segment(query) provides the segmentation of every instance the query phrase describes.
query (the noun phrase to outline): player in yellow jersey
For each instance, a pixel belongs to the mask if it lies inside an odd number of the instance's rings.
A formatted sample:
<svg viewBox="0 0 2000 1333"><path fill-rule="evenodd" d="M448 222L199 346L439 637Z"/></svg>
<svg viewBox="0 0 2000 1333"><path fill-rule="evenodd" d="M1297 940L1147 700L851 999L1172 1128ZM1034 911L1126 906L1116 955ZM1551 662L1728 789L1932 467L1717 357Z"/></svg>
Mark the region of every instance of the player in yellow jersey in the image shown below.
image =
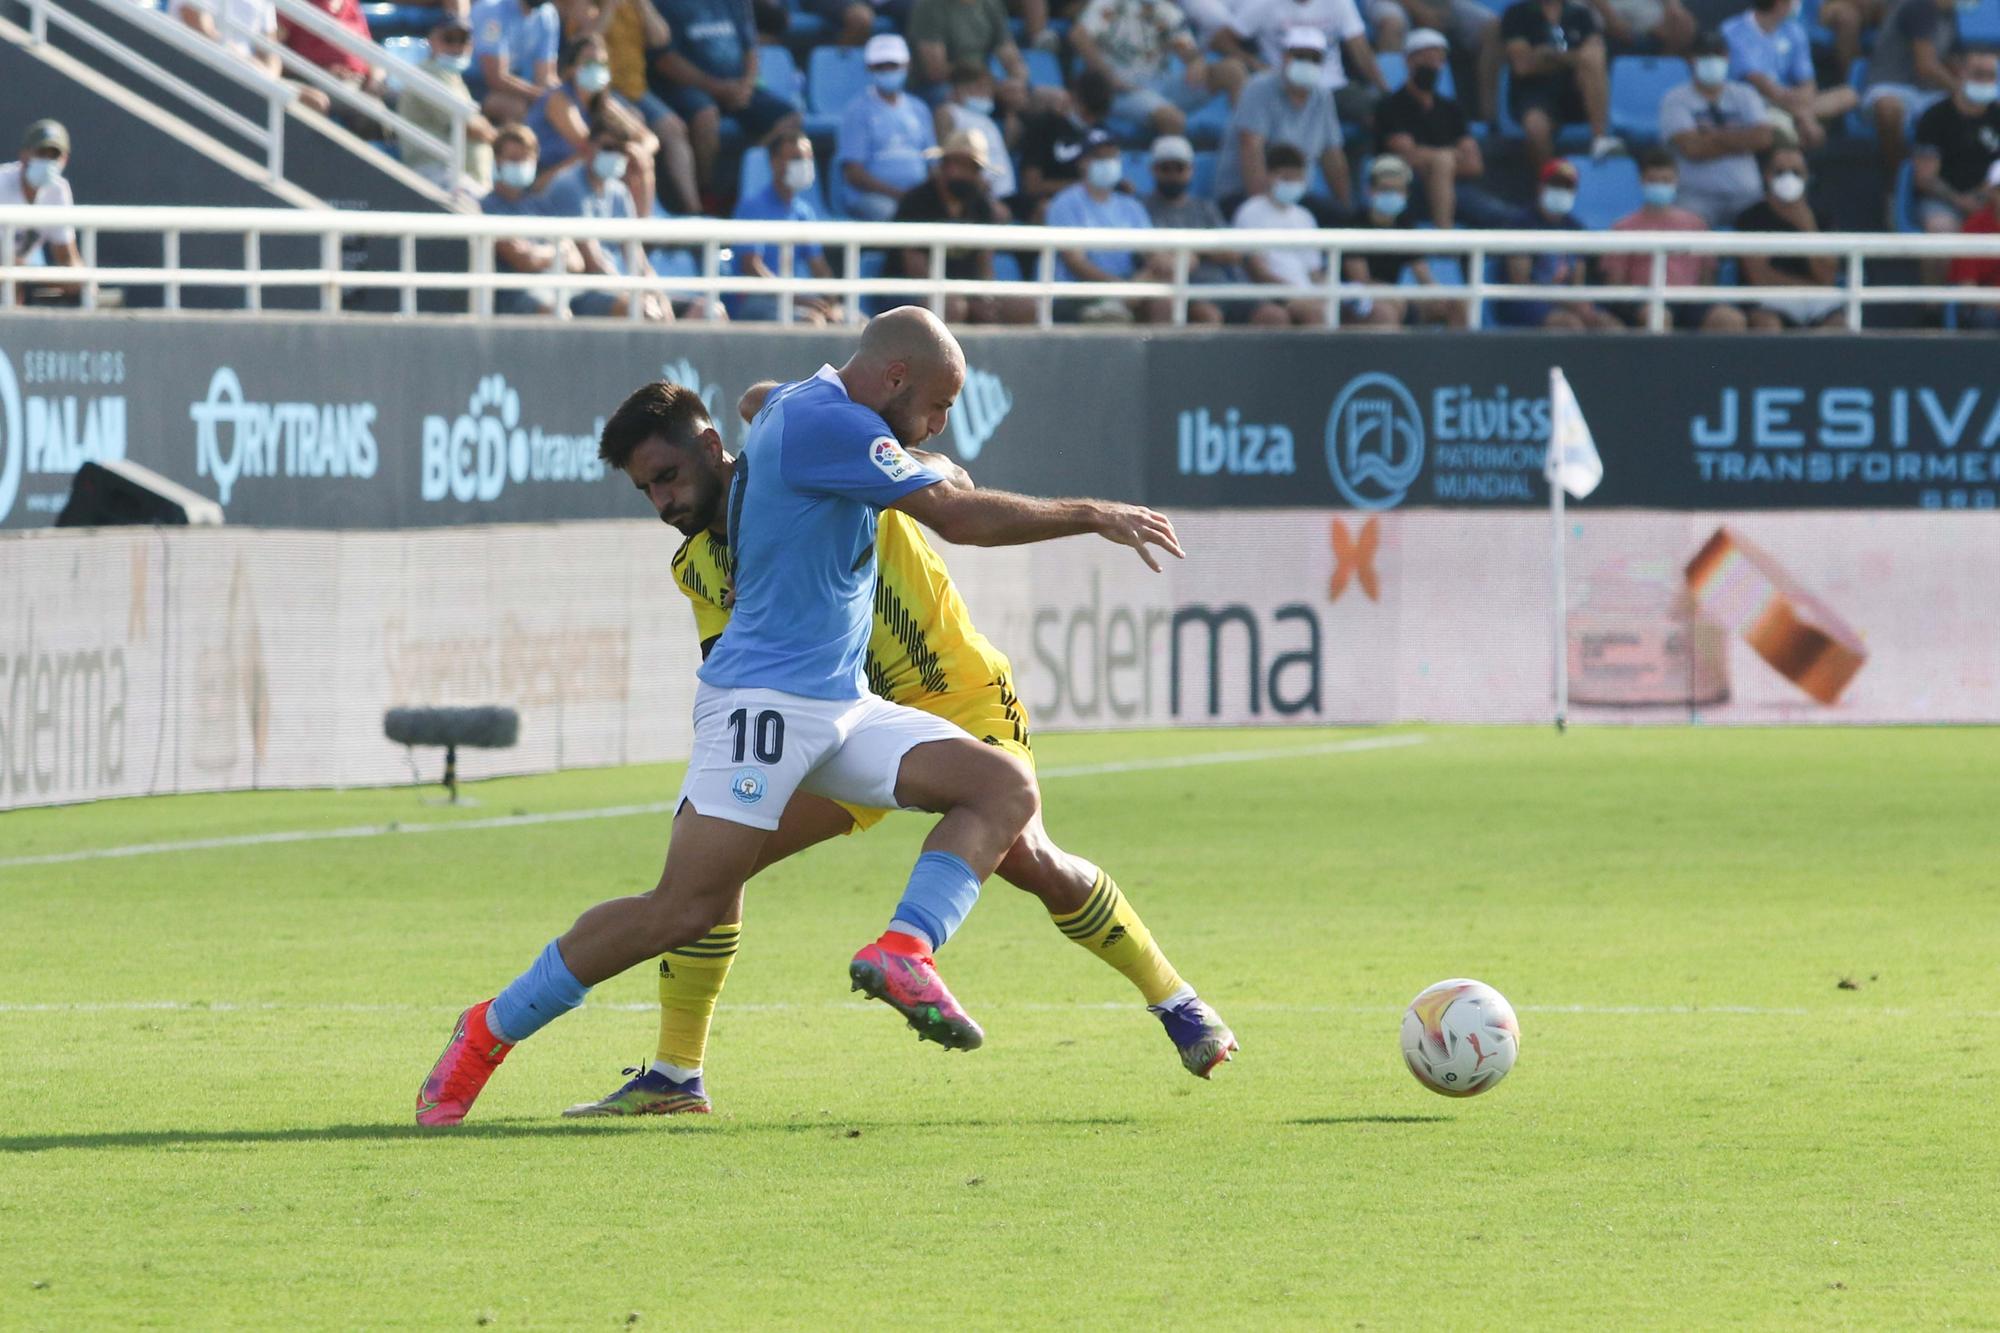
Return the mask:
<svg viewBox="0 0 2000 1333"><path fill-rule="evenodd" d="M865 670L871 691L893 702L931 713L1033 764L1028 717L1013 688L1009 660L975 628L945 566L913 519L892 510L881 513L876 543L877 582ZM688 537L671 561L676 584L691 603L704 658L730 618L730 564L725 505L734 466L697 394L661 380L635 393L605 427L604 460L627 475L664 520ZM1055 846L1037 816L998 866L997 875L1043 901L1058 931L1129 978L1161 1021L1188 1071L1205 1079L1238 1048L1232 1032L1171 966L1139 917L1104 870ZM661 957L658 1057L610 1096L566 1110L571 1117L706 1112L710 1107L701 1076L710 1019L740 938L742 898L706 938ZM758 870L823 841L871 827L887 812L842 805L801 791L789 801L757 864ZM922 461L962 487L973 484L963 469L945 458L917 451ZM749 421L774 384L766 382L746 392L739 408Z"/></svg>

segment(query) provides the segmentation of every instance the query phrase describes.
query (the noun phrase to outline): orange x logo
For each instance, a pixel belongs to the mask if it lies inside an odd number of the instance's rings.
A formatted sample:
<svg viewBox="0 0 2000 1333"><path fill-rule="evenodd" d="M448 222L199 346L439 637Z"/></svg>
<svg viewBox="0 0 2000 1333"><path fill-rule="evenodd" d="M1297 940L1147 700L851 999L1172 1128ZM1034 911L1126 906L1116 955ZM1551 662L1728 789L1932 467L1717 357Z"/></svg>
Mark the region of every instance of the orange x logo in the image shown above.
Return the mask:
<svg viewBox="0 0 2000 1333"><path fill-rule="evenodd" d="M1361 590L1372 603L1380 600L1380 585L1374 562L1380 541L1379 519L1371 516L1362 526L1357 536L1351 536L1345 523L1337 517L1332 520L1331 539L1335 564L1329 586L1329 600L1337 601L1345 591L1350 580L1357 582Z"/></svg>

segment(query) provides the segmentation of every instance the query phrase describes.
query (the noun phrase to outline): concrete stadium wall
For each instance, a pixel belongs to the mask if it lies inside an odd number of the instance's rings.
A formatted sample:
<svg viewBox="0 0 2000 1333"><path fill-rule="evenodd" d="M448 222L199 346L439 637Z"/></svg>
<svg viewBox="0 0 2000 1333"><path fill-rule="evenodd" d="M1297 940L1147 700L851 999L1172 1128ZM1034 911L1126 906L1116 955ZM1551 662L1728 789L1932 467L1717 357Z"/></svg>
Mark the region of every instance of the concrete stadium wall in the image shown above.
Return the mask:
<svg viewBox="0 0 2000 1333"><path fill-rule="evenodd" d="M392 532L129 529L0 534L0 809L125 795L409 782L406 754L381 736L382 712L403 705L513 705L523 715L518 748L462 755L466 778L686 757L698 649L690 616L668 570L678 537L650 520L630 520ZM946 550L979 624L1011 657L1035 730L1217 725L1543 721L1549 716L1553 670L1548 517L1531 513L1176 511L1190 559L1155 577L1128 551L1089 537L1010 551ZM1574 511L1567 646L1580 722L2000 722L2000 630L1982 572L2000 568L2000 527L1989 515L1898 512L1675 513Z"/></svg>

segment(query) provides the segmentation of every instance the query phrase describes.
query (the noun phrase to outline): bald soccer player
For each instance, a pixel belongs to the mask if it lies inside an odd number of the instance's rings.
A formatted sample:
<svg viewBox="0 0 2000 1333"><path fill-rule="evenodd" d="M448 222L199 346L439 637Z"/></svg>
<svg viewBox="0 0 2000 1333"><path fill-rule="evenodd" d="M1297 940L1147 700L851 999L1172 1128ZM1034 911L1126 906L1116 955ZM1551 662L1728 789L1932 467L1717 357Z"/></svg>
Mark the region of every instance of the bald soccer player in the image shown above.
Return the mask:
<svg viewBox="0 0 2000 1333"><path fill-rule="evenodd" d="M868 688L881 697L937 716L1034 767L1028 717L1013 688L1011 663L976 629L945 565L910 516L890 509L879 516L873 610L864 666ZM676 584L690 602L705 658L731 620L729 536L724 502L736 468L697 393L661 380L635 391L606 424L599 456L628 477L665 521L688 537L671 560ZM1186 1070L1204 1079L1237 1048L1233 1033L1177 972L1107 872L1055 845L1036 816L997 866L999 877L1040 899L1061 934L1129 979L1164 1026ZM701 1074L713 1011L740 942L741 900L710 936L660 958L660 1026L656 1058L612 1094L565 1110L572 1117L705 1113L711 1108ZM872 827L886 817L885 809L843 804L802 790L790 800L753 873L821 842ZM965 470L942 456L912 450L918 462L943 474L947 485L971 487ZM747 423L779 385L765 381L746 392L738 409Z"/></svg>
<svg viewBox="0 0 2000 1333"><path fill-rule="evenodd" d="M953 1049L976 1049L984 1034L945 987L932 958L970 911L981 885L1039 812L1034 776L1021 760L937 717L868 694L864 673L875 573L874 549L880 512L895 509L960 544L1010 545L1092 533L1131 547L1156 571L1152 547L1183 554L1168 519L1144 507L1095 501L1051 500L956 487L905 453L942 431L966 375L963 353L943 323L921 308L904 307L871 319L847 364L773 390L752 424L726 494L733 614L698 673L690 758L661 878L651 891L591 907L494 998L466 1008L417 1097L416 1120L431 1127L459 1124L513 1047L581 1003L591 987L637 964L705 940L729 918L793 795L800 790L857 806L923 809L939 814L885 932L849 962L850 982L901 1012L922 1037Z"/></svg>

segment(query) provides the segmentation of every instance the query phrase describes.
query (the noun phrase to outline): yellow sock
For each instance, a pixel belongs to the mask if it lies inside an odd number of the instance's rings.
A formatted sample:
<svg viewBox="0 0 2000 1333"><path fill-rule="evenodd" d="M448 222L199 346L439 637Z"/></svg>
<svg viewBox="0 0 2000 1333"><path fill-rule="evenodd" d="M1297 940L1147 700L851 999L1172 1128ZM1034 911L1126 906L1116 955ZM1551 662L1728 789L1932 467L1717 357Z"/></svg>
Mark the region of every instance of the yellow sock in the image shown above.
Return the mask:
<svg viewBox="0 0 2000 1333"><path fill-rule="evenodd" d="M1100 870L1090 895L1081 909L1068 915L1051 915L1055 925L1064 935L1104 961L1130 980L1143 994L1147 1004L1158 1004L1186 985L1162 954L1143 922L1108 875Z"/></svg>
<svg viewBox="0 0 2000 1333"><path fill-rule="evenodd" d="M739 944L740 922L717 926L703 938L661 956L659 974L661 1017L657 1057L660 1062L689 1070L701 1069L713 1011Z"/></svg>

